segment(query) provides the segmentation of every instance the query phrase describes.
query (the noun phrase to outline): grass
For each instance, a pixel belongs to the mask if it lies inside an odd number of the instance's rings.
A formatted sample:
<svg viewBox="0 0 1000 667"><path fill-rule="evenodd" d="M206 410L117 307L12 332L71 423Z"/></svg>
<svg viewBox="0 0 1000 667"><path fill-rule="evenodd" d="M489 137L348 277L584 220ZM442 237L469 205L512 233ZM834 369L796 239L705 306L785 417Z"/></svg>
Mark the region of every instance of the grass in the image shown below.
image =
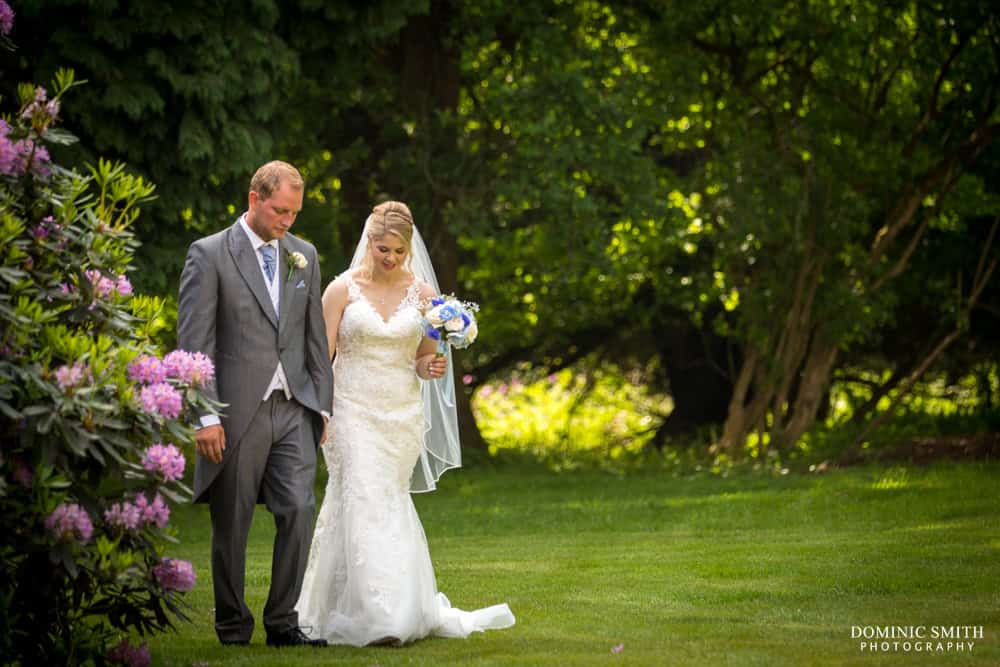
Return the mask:
<svg viewBox="0 0 1000 667"><path fill-rule="evenodd" d="M861 468L814 475L667 476L641 473L622 477L586 472L559 474L528 466L488 467L448 472L436 493L415 497L431 546L439 587L457 607L473 608L507 600L519 621L514 628L476 635L466 640L427 639L404 648L267 649L259 619L252 647L219 647L213 632L207 511L201 506L180 508L174 515L181 541L172 554L193 560L200 578L189 598L193 622L149 641L155 664L176 665L694 665L1000 665L1000 464L966 463L917 468ZM862 653L851 626L984 626L971 653ZM259 617L267 592L273 531L269 515L260 507L252 530L247 584L250 607Z"/></svg>

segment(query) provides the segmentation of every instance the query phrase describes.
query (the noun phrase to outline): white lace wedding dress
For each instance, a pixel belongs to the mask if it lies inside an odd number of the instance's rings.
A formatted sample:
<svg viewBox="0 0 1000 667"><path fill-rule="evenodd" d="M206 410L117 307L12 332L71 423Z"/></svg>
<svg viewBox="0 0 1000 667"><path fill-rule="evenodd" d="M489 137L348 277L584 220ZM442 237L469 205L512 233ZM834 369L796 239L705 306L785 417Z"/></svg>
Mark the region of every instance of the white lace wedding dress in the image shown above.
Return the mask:
<svg viewBox="0 0 1000 667"><path fill-rule="evenodd" d="M313 638L323 638L331 643L362 646L374 643L406 643L426 636L465 637L476 631L509 627L516 621L506 603L470 612L454 608L437 588L426 538L409 493L410 477L423 444L424 422L419 381L414 371L415 352L423 336L416 281L408 288L405 298L386 322L347 273L349 299L338 330L332 417L327 439L322 446L330 476L312 542L302 592L296 606L301 624Z"/></svg>

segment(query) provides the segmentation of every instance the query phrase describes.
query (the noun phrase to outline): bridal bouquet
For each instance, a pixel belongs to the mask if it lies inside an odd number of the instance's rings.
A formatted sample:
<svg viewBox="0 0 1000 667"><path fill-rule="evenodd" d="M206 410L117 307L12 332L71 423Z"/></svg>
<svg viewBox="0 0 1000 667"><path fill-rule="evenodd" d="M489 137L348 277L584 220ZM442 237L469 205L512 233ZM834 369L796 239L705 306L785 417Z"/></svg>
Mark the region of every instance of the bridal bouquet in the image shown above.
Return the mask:
<svg viewBox="0 0 1000 667"><path fill-rule="evenodd" d="M478 334L478 327L474 313L480 309L476 303L461 301L452 295L437 296L425 304L423 322L427 336L438 342L438 355L443 355L448 344L457 349L465 349L474 342Z"/></svg>

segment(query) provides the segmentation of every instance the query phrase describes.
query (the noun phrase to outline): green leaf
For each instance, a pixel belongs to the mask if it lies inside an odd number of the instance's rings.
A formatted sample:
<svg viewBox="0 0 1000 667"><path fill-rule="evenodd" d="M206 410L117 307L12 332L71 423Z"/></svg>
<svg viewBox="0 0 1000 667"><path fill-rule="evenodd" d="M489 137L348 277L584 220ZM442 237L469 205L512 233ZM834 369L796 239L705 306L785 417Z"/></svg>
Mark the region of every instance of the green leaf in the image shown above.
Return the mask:
<svg viewBox="0 0 1000 667"><path fill-rule="evenodd" d="M15 409L5 400L0 400L0 411L8 418L14 421L19 421L22 419L23 415Z"/></svg>
<svg viewBox="0 0 1000 667"><path fill-rule="evenodd" d="M49 128L41 135L44 140L50 143L58 145L71 145L78 142L78 138L71 133L63 129L57 128Z"/></svg>

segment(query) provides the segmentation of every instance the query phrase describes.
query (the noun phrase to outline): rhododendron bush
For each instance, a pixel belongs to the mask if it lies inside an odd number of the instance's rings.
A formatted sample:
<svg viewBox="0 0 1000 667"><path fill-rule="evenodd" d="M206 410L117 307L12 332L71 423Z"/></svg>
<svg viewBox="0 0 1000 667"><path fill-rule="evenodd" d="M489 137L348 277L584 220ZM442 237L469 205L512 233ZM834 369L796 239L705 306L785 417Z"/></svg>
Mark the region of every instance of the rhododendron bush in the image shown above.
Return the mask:
<svg viewBox="0 0 1000 667"><path fill-rule="evenodd" d="M103 161L83 174L54 163L52 145L71 143L74 137L57 127L63 95L74 85L72 73L62 71L50 88L22 85L19 100L6 100L0 131L0 531L0 657L23 664L145 664L151 659L141 637L167 629L184 616L182 595L196 583L192 564L171 557L170 503L188 500L191 492L183 483L186 464L183 449L194 437L189 425L193 408L218 411L200 390L214 381L214 368L204 355L177 350L162 355L152 338L165 324L162 300L135 294L127 275L137 244L130 229L154 187L121 166Z"/></svg>

